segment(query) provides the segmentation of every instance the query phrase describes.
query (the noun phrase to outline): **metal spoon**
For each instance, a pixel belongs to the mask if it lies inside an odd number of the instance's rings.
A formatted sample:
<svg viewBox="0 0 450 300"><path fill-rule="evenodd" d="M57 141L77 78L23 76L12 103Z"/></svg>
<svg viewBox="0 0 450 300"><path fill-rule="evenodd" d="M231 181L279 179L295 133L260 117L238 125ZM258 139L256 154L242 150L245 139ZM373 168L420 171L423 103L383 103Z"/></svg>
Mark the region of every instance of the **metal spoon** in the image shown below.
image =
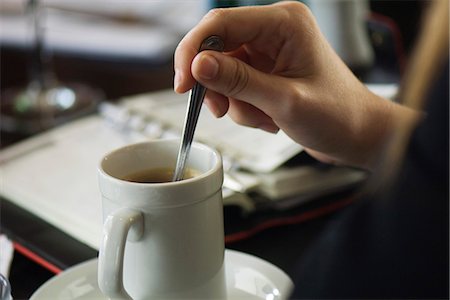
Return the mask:
<svg viewBox="0 0 450 300"><path fill-rule="evenodd" d="M196 82L190 92L189 99L182 137L181 143L178 154L176 166L174 174L173 181L178 181L183 179L186 162L189 154L200 112L204 97L206 92L206 88ZM199 51L208 50L223 51L224 44L220 37L216 36L210 36L203 41L200 47Z"/></svg>

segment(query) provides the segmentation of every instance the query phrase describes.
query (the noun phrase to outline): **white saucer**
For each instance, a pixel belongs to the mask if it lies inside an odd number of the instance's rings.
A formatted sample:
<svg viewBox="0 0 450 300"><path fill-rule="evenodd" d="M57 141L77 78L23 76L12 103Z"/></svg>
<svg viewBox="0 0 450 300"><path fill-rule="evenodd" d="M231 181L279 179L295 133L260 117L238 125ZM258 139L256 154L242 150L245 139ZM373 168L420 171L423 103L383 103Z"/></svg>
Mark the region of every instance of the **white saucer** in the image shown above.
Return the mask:
<svg viewBox="0 0 450 300"><path fill-rule="evenodd" d="M231 250L225 249L225 264L227 287L227 294L229 299L263 299L267 300L284 299L288 298L293 288L293 284L291 280L282 270L266 261L251 255ZM101 293L97 284L97 259L92 259L70 268L49 280L36 291L29 300L58 299L107 299Z"/></svg>

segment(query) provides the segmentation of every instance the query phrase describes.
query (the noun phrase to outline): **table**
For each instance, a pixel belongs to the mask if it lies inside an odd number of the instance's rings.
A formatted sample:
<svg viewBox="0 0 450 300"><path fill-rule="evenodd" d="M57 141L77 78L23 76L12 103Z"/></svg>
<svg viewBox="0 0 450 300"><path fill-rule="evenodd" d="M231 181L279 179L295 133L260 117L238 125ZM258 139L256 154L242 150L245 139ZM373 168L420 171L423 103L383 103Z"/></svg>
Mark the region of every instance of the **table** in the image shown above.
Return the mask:
<svg viewBox="0 0 450 300"><path fill-rule="evenodd" d="M358 187L355 186L337 193L319 198L288 211L263 210L245 218L237 207L225 207L224 212L225 229L227 234L226 247L232 249L256 255L278 266L292 276L296 262L300 259L306 250L329 224L350 206ZM26 211L9 202L5 199L1 199L1 231L10 236L15 242L17 251L12 266L10 278L14 298L28 298L40 285L60 271L81 262L97 256L97 251L81 243ZM173 64L171 60L156 64L147 64L140 61L126 61L102 59L98 57L80 56L65 53L54 53L52 68L61 81L80 81L102 89L107 99L117 99L124 96L171 87L173 78ZM1 90L27 82L27 69L26 64L31 54L29 49L1 46L0 51L2 64L1 69ZM399 75L396 66L387 69L376 65L373 69L357 72L360 78L369 82L398 82ZM2 133L2 147L25 137ZM44 267L29 258L35 254L44 261Z"/></svg>
<svg viewBox="0 0 450 300"><path fill-rule="evenodd" d="M224 220L227 248L249 253L264 259L278 266L293 277L295 265L309 246L320 234L333 218L337 217L351 205L355 195L356 187L352 187L338 193L319 198L287 211L261 210L245 217L238 207L224 207ZM1 228L14 242L16 252L12 265L10 277L12 288L13 297L18 299L30 297L35 290L46 281L59 272L78 263L97 257L97 250L83 244L42 220L5 199L1 199Z"/></svg>

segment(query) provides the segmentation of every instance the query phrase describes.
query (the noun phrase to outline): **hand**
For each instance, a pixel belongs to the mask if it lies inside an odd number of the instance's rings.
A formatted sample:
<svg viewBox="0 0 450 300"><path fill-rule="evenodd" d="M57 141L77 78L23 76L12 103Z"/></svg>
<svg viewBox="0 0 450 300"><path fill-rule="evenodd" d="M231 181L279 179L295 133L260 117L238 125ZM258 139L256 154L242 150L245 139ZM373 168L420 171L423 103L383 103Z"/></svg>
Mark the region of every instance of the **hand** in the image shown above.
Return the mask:
<svg viewBox="0 0 450 300"><path fill-rule="evenodd" d="M310 154L322 161L346 164L370 168L381 147L396 115L402 112L402 108L371 93L351 72L333 50L321 33L315 20L308 8L299 2L281 2L268 6L246 7L212 10L182 39L175 52L175 92L182 93L188 91L196 80L209 89L204 102L215 116L220 117L227 113L236 122L243 125L260 128L270 132L277 132L280 128L291 138L305 147ZM204 51L198 54L198 47L205 38L212 35L219 35L225 42L225 52Z"/></svg>

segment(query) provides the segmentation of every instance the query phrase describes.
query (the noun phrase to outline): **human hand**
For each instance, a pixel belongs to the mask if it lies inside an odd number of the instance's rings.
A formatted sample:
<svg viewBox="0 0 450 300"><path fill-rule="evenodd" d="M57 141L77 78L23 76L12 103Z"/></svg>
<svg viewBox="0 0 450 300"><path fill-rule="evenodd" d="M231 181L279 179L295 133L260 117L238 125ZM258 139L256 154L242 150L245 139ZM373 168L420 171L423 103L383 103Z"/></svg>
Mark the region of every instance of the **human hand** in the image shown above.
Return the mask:
<svg viewBox="0 0 450 300"><path fill-rule="evenodd" d="M310 154L322 161L342 163L369 168L391 126L395 105L381 99L369 91L351 72L333 50L321 33L315 20L308 8L299 2L282 2L267 6L245 7L212 10L182 39L175 52L175 91L179 93L187 92L197 80L208 89L205 102L214 115L220 117L227 113L236 122L243 125L260 128L270 132L277 132L280 127L291 138L305 147ZM212 35L218 35L224 40L225 52L204 51L198 54L198 47L205 38Z"/></svg>

